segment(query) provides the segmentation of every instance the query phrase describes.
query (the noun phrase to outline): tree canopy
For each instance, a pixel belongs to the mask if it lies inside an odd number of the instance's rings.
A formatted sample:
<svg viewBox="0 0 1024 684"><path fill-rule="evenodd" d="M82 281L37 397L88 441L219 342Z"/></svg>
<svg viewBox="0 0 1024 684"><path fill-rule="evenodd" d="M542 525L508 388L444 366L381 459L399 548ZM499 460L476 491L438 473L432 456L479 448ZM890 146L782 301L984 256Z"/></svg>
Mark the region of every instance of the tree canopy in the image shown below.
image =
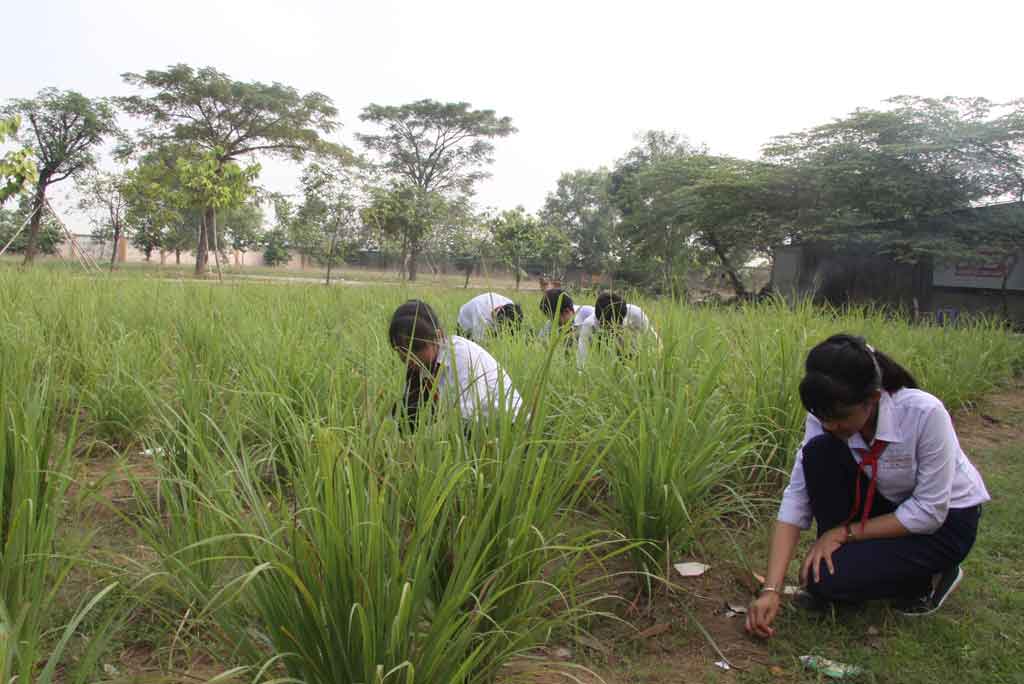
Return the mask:
<svg viewBox="0 0 1024 684"><path fill-rule="evenodd" d="M356 136L366 148L377 156L382 170L393 179L391 189L404 197L405 202L425 202L426 206L403 211L404 219L389 224L404 231L403 242L410 280L415 280L418 256L422 250L421 238L427 233L429 225L417 225L417 221L427 220L436 204L459 194L470 194L476 182L487 176L486 166L493 161L494 139L507 136L515 132L510 118L497 116L493 110L473 110L467 102L443 103L432 100L422 100L399 106L368 105L360 116L360 120L383 128L382 132L360 133Z"/></svg>
<svg viewBox="0 0 1024 684"><path fill-rule="evenodd" d="M112 104L105 98L91 99L74 91L61 91L54 88L45 88L32 99L12 99L0 112L5 117L19 116L29 124L18 132L16 139L32 151L38 173L31 202L31 216L25 250L25 264L31 264L37 252L47 189L53 184L78 176L95 165L94 149L106 138L119 133Z"/></svg>
<svg viewBox="0 0 1024 684"><path fill-rule="evenodd" d="M123 74L123 79L129 84L154 93L120 98L119 103L128 113L148 119L151 125L139 135L144 147L151 149L171 143L197 148L199 157L207 156L215 162L214 176L219 176L227 165L256 154L280 156L299 161L311 152L345 154L344 148L324 138L337 129L337 110L326 95L316 92L302 94L293 88L279 83L244 82L235 80L211 67L195 69L183 63L166 69ZM196 274L205 273L208 251L215 239L216 224L213 205L206 205L205 229L200 230L197 248Z"/></svg>

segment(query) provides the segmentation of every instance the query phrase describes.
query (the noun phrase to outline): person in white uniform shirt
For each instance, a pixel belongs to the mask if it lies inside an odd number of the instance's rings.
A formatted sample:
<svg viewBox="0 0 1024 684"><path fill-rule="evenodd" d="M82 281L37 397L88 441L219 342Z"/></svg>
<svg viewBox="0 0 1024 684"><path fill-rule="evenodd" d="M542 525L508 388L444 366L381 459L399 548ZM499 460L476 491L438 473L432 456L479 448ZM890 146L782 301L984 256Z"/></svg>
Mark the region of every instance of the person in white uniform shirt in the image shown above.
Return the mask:
<svg viewBox="0 0 1024 684"><path fill-rule="evenodd" d="M594 312L594 306L582 306L577 308L568 293L560 288L555 288L545 291L541 299L541 312L549 319L541 330L539 337L546 338L551 334L552 329L559 329L567 335L566 340L569 344L575 344L575 336L581 323Z"/></svg>
<svg viewBox="0 0 1024 684"><path fill-rule="evenodd" d="M628 303L618 294L605 292L598 296L593 312L578 325L577 361L580 368L584 365L589 351L594 342L602 337L613 338L620 354L630 354L635 352L639 334L651 333L660 346L660 340L645 314L640 307Z"/></svg>
<svg viewBox="0 0 1024 684"><path fill-rule="evenodd" d="M516 331L523 320L522 308L512 300L497 293L490 292L479 295L470 300L460 308L457 320L457 329L460 335L478 342L482 342L489 331Z"/></svg>
<svg viewBox="0 0 1024 684"><path fill-rule="evenodd" d="M437 316L428 304L418 300L410 300L397 308L389 323L389 343L402 357L406 365L406 382L404 396L404 412L409 429L415 429L420 415L432 405L441 402L457 408L465 421L489 416L493 411L510 411L514 417L519 412L522 401L509 376L485 349L461 336L446 336Z"/></svg>
<svg viewBox="0 0 1024 684"><path fill-rule="evenodd" d="M781 503L771 541L766 581L748 611L746 630L761 637L771 637L785 576L801 532L816 523L817 539L801 565L800 578L807 590L800 602L811 607L882 599L893 600L898 611L909 616L926 615L939 609L964 576L960 566L975 542L982 504L990 498L980 474L961 449L949 414L939 399L919 389L913 376L888 356L871 348L861 337L836 334L811 349L799 393L808 412L805 435Z"/></svg>

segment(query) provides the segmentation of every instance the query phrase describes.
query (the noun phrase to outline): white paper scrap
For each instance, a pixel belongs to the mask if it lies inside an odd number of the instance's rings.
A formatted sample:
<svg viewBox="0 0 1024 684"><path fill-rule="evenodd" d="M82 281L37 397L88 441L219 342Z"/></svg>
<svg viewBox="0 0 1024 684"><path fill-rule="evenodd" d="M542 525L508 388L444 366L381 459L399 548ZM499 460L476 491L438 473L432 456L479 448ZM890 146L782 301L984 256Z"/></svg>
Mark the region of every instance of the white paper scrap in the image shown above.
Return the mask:
<svg viewBox="0 0 1024 684"><path fill-rule="evenodd" d="M697 577L703 575L706 571L710 569L710 566L699 562L686 562L674 564L674 567L679 574L684 577Z"/></svg>

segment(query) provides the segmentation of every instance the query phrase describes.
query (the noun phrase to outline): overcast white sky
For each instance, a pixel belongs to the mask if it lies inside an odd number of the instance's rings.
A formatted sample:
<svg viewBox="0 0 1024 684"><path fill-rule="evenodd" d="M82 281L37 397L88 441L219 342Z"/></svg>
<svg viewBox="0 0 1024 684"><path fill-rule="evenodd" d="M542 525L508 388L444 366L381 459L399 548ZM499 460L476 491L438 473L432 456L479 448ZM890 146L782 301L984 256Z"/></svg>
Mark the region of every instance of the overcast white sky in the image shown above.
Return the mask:
<svg viewBox="0 0 1024 684"><path fill-rule="evenodd" d="M95 96L127 94L120 73L164 68L177 62L215 67L240 80L280 81L304 91L320 90L334 99L345 125L339 139L352 144L358 113L367 103L398 104L422 98L466 101L511 117L520 132L498 143L492 177L478 188L482 206L539 208L561 172L610 164L631 146L636 132L652 128L674 129L716 152L754 158L769 137L812 126L898 94L986 96L999 102L1024 95L1020 48L1024 3L1018 0L843 2L622 1L530 0L497 3L480 0L244 0L36 0L5 5L0 15L4 67L0 79L0 99L28 97L47 85ZM298 169L289 163L264 163L263 183L274 190L293 191Z"/></svg>

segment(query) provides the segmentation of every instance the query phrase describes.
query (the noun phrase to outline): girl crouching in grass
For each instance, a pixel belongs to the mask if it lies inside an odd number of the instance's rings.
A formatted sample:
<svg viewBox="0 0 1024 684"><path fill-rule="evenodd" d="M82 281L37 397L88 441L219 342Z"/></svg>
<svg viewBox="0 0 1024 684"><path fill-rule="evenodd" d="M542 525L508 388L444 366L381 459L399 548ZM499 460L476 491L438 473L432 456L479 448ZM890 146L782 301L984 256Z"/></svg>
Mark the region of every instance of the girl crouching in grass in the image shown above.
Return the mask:
<svg viewBox="0 0 1024 684"><path fill-rule="evenodd" d="M429 412L434 405L440 403L456 407L465 421L486 417L495 411L512 411L513 418L518 412L522 402L509 377L489 353L471 340L458 336L446 336L437 316L430 306L420 300L409 300L396 309L389 324L389 340L392 347L399 353L406 365L406 378L403 407L408 427L414 431L422 412Z"/></svg>
<svg viewBox="0 0 1024 684"><path fill-rule="evenodd" d="M960 566L975 541L982 505L990 498L980 475L961 449L949 414L939 399L917 388L914 377L888 356L871 348L859 337L837 334L810 350L799 394L807 412L805 436L781 504L772 537L766 581L747 613L747 631L768 638L780 604L780 592L801 531L816 522L818 538L801 565L800 578L807 591L800 602L817 607L879 599L894 600L897 611L910 616L927 615L939 609L964 576Z"/></svg>

